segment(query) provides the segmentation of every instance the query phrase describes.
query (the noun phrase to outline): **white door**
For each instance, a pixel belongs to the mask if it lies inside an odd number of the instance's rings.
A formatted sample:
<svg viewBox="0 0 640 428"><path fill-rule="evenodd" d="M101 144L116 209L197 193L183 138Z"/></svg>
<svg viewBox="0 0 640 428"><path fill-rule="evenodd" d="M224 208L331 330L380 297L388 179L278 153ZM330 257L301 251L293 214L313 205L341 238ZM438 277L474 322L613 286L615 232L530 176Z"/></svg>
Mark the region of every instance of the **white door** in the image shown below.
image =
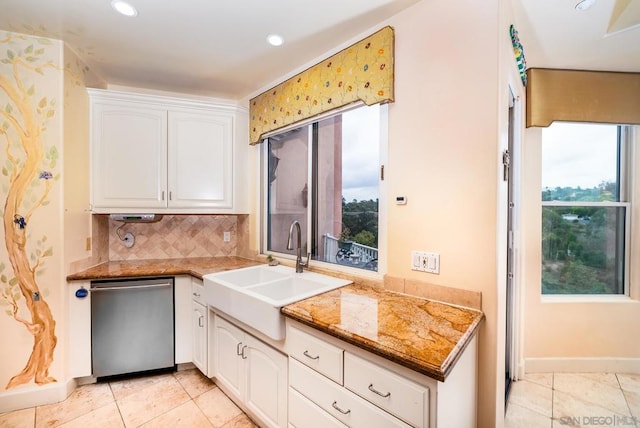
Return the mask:
<svg viewBox="0 0 640 428"><path fill-rule="evenodd" d="M260 416L263 421L267 422L270 427L287 427L287 357L249 335L245 335L248 347L245 351L246 377L246 406Z"/></svg>
<svg viewBox="0 0 640 428"><path fill-rule="evenodd" d="M192 330L193 334L192 339L192 345L193 363L203 374L207 375L208 371L207 364L207 309L205 306L194 300L192 303Z"/></svg>
<svg viewBox="0 0 640 428"><path fill-rule="evenodd" d="M244 381L244 361L242 357L243 347L247 345L243 343L245 335L243 331L217 316L215 316L214 323L214 344L213 348L214 356L214 375L218 381L223 383L237 398L243 399Z"/></svg>
<svg viewBox="0 0 640 428"><path fill-rule="evenodd" d="M170 111L168 117L168 127L169 131L168 150L169 207L222 208L233 208L232 194L233 184L232 180L233 160L233 115L213 111L207 112L203 110L186 111Z"/></svg>
<svg viewBox="0 0 640 428"><path fill-rule="evenodd" d="M94 208L165 208L167 114L165 110L146 105L121 102L108 102L94 101L92 105L92 131L91 138L92 178L92 196Z"/></svg>

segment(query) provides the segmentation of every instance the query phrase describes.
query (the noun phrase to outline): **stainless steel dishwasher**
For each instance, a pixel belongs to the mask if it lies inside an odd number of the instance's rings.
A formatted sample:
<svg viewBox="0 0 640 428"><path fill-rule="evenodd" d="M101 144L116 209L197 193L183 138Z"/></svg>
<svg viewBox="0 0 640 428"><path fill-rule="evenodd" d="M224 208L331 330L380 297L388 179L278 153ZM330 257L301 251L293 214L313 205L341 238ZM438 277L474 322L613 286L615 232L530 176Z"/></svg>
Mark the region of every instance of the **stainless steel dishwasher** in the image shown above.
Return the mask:
<svg viewBox="0 0 640 428"><path fill-rule="evenodd" d="M175 368L174 313L174 278L170 277L164 278L97 281L91 281L91 319L93 376L97 378L169 368Z"/></svg>

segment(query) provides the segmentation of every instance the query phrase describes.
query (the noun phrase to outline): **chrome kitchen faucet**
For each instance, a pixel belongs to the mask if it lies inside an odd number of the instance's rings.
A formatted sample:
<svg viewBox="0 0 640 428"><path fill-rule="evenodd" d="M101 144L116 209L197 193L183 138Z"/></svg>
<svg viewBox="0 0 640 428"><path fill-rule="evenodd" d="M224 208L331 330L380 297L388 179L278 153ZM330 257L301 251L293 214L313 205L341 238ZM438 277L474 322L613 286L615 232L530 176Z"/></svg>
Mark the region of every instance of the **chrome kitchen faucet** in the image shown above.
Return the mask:
<svg viewBox="0 0 640 428"><path fill-rule="evenodd" d="M303 267L309 267L309 261L310 253L307 253L307 258L306 262L302 262L301 253L301 228L299 222L295 219L290 226L289 235L287 243L287 250L293 250L293 244L292 246L294 226L297 232L296 260L296 265L295 269L296 273L303 273Z"/></svg>

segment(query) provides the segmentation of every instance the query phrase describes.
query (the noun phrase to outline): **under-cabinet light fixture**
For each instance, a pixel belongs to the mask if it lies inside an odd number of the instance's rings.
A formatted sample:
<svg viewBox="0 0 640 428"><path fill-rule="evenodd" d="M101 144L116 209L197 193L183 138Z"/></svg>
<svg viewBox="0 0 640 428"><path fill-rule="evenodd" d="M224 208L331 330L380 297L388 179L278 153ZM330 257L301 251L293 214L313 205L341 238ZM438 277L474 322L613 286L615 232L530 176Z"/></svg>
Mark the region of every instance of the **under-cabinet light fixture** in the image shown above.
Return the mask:
<svg viewBox="0 0 640 428"><path fill-rule="evenodd" d="M122 0L112 0L110 4L112 8L121 14L128 17L133 17L137 16L138 12L135 7L128 3Z"/></svg>

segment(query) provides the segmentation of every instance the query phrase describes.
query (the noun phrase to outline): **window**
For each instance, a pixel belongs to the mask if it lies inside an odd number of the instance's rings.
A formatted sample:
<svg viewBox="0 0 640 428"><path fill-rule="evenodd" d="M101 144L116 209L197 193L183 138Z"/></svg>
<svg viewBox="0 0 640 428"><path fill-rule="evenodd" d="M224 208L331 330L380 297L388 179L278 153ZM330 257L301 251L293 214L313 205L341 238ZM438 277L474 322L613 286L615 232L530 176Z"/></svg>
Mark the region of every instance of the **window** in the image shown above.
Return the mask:
<svg viewBox="0 0 640 428"><path fill-rule="evenodd" d="M601 124L554 123L542 132L542 294L624 294L626 290L630 211L629 194L629 149L630 131L627 127Z"/></svg>
<svg viewBox="0 0 640 428"><path fill-rule="evenodd" d="M263 248L269 253L295 254L295 250L286 249L290 226L294 220L300 222L302 233L302 254L310 253L313 260L331 263L373 271L378 270L378 222L380 159L381 114L385 114L386 106L375 105L359 107L270 136L265 141L264 171L263 178L264 187Z"/></svg>

